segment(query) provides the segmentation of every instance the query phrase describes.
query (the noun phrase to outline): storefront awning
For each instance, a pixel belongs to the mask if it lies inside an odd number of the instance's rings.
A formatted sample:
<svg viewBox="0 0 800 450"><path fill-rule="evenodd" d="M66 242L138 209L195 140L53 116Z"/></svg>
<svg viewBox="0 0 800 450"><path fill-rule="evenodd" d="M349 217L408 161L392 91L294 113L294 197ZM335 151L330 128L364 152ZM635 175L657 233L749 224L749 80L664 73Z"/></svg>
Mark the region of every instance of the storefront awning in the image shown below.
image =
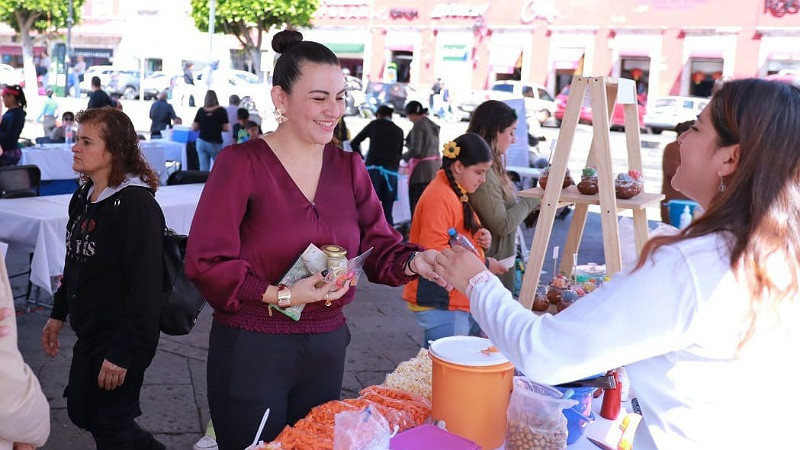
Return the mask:
<svg viewBox="0 0 800 450"><path fill-rule="evenodd" d="M325 46L338 55L363 55L365 46L363 43L326 43Z"/></svg>
<svg viewBox="0 0 800 450"><path fill-rule="evenodd" d="M522 53L522 47L510 46L505 46L503 47L498 47L491 50L490 49L489 62L492 72L499 73L509 74L513 73L516 67L521 67Z"/></svg>

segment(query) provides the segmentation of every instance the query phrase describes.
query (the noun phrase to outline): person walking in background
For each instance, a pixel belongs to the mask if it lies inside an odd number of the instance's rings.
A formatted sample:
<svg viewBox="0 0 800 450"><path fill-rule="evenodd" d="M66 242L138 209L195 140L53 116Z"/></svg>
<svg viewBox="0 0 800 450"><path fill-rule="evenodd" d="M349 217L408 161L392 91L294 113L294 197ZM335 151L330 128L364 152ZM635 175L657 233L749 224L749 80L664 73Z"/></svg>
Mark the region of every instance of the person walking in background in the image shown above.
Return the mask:
<svg viewBox="0 0 800 450"><path fill-rule="evenodd" d="M398 171L403 149L403 132L401 128L392 122L393 108L387 105L381 105L377 110L376 114L377 118L365 126L351 141L351 146L354 152L361 154L360 144L365 139L369 139L369 148L365 162L369 175L378 198L381 202L386 220L390 225L394 224L392 213L393 206L397 197L398 185Z"/></svg>
<svg viewBox="0 0 800 450"><path fill-rule="evenodd" d="M423 107L419 101L411 101L405 107L406 116L413 124L406 138L406 145L408 149L401 158L408 161L409 185L409 198L412 220L416 205L422 193L434 177L441 164L441 158L439 150L439 137L440 127L428 118L428 109Z"/></svg>
<svg viewBox="0 0 800 450"><path fill-rule="evenodd" d="M429 107L431 111L437 111L436 107L437 103L437 97L441 92L441 78L436 77L436 80L432 86L429 98Z"/></svg>
<svg viewBox="0 0 800 450"><path fill-rule="evenodd" d="M106 106L116 107L107 93L102 89L100 77L94 75L91 80L91 91L89 95L89 100L87 105L87 109L92 108L98 108Z"/></svg>
<svg viewBox="0 0 800 450"><path fill-rule="evenodd" d="M14 165L16 165L22 156L18 141L25 124L27 100L23 91L19 85L7 85L2 88L2 102L6 109L2 116L0 123L0 167Z"/></svg>
<svg viewBox="0 0 800 450"><path fill-rule="evenodd" d="M74 113L70 111L67 111L62 114L62 124L54 129L49 138L49 142L56 143L62 143L66 142L66 137L68 133L70 136L70 141L74 142L75 138L74 125Z"/></svg>
<svg viewBox="0 0 800 450"><path fill-rule="evenodd" d="M483 250L491 246L491 233L482 227L468 200L468 194L475 191L485 180L492 163L492 153L486 142L478 134L468 133L444 145L442 167L421 197L412 219L409 241L425 248L440 250L450 246L448 230L452 229L469 239L480 259L484 260ZM427 348L429 342L444 337L459 335L477 335L479 330L470 316L469 302L463 294L456 291L448 291L440 285L424 279L410 281L404 288L403 299L409 303L409 309L413 311L418 322L424 331L423 347ZM495 273L502 273L506 270L493 258L485 258L486 266Z"/></svg>
<svg viewBox="0 0 800 450"><path fill-rule="evenodd" d="M753 79L730 80L712 97L695 124L679 138L681 161L671 184L705 209L705 213L677 234L650 238L642 250L635 268L619 274L557 315L536 315L512 299L497 279L486 273L481 261L464 251L445 249L436 259L438 273L460 291L468 294L472 313L495 346L530 380L551 385L583 379L624 365L638 399L647 429L637 433L636 443L651 436L653 448L676 449L791 448L800 390L785 390L777 402L760 389L742 389L758 379L758 386L778 386L800 365L800 215L800 89L787 83Z"/></svg>
<svg viewBox="0 0 800 450"><path fill-rule="evenodd" d="M87 67L83 56L79 55L75 64L70 71L70 75L71 85L73 89L73 96L78 99L81 95L81 89L80 84L84 79L85 72Z"/></svg>
<svg viewBox="0 0 800 450"><path fill-rule="evenodd" d="M230 127L226 110L219 105L217 95L214 90L208 90L205 95L204 106L198 109L197 113L191 126L194 131L199 131L199 135L197 139L196 144L199 161L200 171L206 171L210 170L210 166L222 149L223 145L222 131L230 131Z"/></svg>
<svg viewBox="0 0 800 450"><path fill-rule="evenodd" d="M248 138L247 140L255 139L259 137L263 134L262 130L260 126L257 122L250 120L247 124L247 128Z"/></svg>
<svg viewBox="0 0 800 450"><path fill-rule="evenodd" d="M87 109L78 114L78 142L71 148L74 155L73 169L87 182L76 191L70 202L67 226L67 250L61 284L55 294L52 312L42 332L42 344L49 357L59 353L59 335L67 318L78 339L73 348L69 377L65 393L70 420L77 426L90 432L99 449L132 449L153 450L166 448L133 420L141 414L139 398L144 375L155 353L160 334L159 327L163 296L162 243L165 221L160 207L154 197L159 181L158 175L152 170L139 150L136 131L129 117L113 107Z"/></svg>
<svg viewBox="0 0 800 450"><path fill-rule="evenodd" d="M238 119L241 100L239 96L234 94L230 96L228 104L225 108L228 118L228 122L232 127L236 124ZM231 130L223 132L223 147L229 145L239 142L238 137L235 132L237 130ZM249 111L245 110L248 114L246 119L249 119Z"/></svg>
<svg viewBox="0 0 800 450"><path fill-rule="evenodd" d="M151 128L150 126L151 139L162 137L162 131L168 127L172 129L173 123L179 123L178 118L172 105L167 102L167 91L163 91L158 94L157 100L152 104L149 112L149 116L151 120Z"/></svg>
<svg viewBox="0 0 800 450"><path fill-rule="evenodd" d="M687 197L672 186L671 181L681 163L680 146L679 142L680 136L694 125L695 121L691 120L680 123L676 125L675 130L677 134L676 140L666 145L662 157L662 188L661 192L665 197L661 205L661 214L662 222L666 224L671 224L669 208L666 203L674 199L689 199ZM677 227L679 224L672 224Z"/></svg>
<svg viewBox="0 0 800 450"><path fill-rule="evenodd" d="M492 150L493 160L492 168L487 174L485 183L469 196L471 204L484 226L492 233L492 245L486 250L486 255L502 260L516 255L518 228L525 218L541 204L538 199L518 199L515 194L513 185L506 173L506 154L509 148L515 141L515 133L518 120L515 110L501 101L489 100L476 107L466 132L476 133L485 139ZM513 292L515 279L515 271L511 270L499 276L506 288Z"/></svg>
<svg viewBox="0 0 800 450"><path fill-rule="evenodd" d="M208 349L208 401L220 450L241 450L250 444L267 407L271 410L259 440L272 441L287 424L292 425L317 405L340 398L346 351L350 337L343 310L356 294L348 281L324 283L320 272L287 286L279 282L309 244L342 246L350 259L372 247L363 269L372 282L398 286L420 275L431 276L434 251L423 252L419 246L401 243L401 236L385 221L361 157L331 145L334 126L344 111L344 81L336 54L319 43L304 40L296 30L284 30L273 36L272 47L280 55L275 64L271 97L278 126L273 133L223 150L208 179L193 220L186 256L186 272L214 309ZM299 322L273 309L305 305Z"/></svg>
<svg viewBox="0 0 800 450"><path fill-rule="evenodd" d="M0 257L0 450L31 450L44 445L50 433L50 409L37 377L23 359L18 348L16 318L12 293L4 258Z"/></svg>
<svg viewBox="0 0 800 450"><path fill-rule="evenodd" d="M52 98L53 92L52 88L47 88L46 93L46 97L43 105L42 110L36 120L41 122L42 120L44 136L46 137L50 136L53 131L56 127L56 120L58 109L58 103Z"/></svg>

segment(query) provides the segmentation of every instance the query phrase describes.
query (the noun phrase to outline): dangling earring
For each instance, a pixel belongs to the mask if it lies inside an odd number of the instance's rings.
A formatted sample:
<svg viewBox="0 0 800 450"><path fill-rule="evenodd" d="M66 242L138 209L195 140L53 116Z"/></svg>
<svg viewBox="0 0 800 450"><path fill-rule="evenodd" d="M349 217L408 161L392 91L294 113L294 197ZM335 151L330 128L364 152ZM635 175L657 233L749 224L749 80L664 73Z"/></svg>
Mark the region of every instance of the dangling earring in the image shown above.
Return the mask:
<svg viewBox="0 0 800 450"><path fill-rule="evenodd" d="M722 175L719 175L720 181L719 188L719 192L724 192L726 188Z"/></svg>
<svg viewBox="0 0 800 450"><path fill-rule="evenodd" d="M288 119L287 117L283 115L283 113L280 109L276 107L273 111L274 118L277 123L280 124L285 123Z"/></svg>

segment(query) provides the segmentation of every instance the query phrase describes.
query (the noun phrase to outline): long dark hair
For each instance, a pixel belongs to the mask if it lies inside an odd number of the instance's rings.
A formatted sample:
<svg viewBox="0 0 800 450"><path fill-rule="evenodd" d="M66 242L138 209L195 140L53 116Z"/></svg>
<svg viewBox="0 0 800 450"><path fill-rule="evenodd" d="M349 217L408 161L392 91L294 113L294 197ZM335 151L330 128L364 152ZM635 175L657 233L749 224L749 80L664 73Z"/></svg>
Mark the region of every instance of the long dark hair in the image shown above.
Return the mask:
<svg viewBox="0 0 800 450"><path fill-rule="evenodd" d="M487 100L479 105L474 111L468 125L467 132L475 133L481 136L489 145L492 150L493 158L493 162L492 169L501 181L505 193L512 194L510 182L506 174L506 162L504 156L497 151L496 144L498 134L509 127L516 122L518 118L515 110L503 102L495 100Z"/></svg>
<svg viewBox="0 0 800 450"><path fill-rule="evenodd" d="M468 200L467 193L460 187L455 179L451 166L458 160L463 166L468 167L473 165L492 161L492 152L488 144L480 135L473 133L466 133L456 138L454 141L446 143L444 149L444 156L442 160L442 168L448 180L451 187L456 195L462 201L465 230L466 229L472 233L478 232L480 226L475 213ZM453 142L458 149L456 157L452 157Z"/></svg>
<svg viewBox="0 0 800 450"><path fill-rule="evenodd" d="M754 79L743 79L725 83L708 104L711 121L717 135L717 146L722 147L739 144L739 158L737 170L723 180L726 188L715 195L704 214L675 236L654 237L645 245L636 267L640 269L659 247L692 238L725 231L732 237L729 241L731 267L739 280L743 281L750 291L750 324L740 343L740 347L754 334L758 320L763 317L776 319L781 303L798 295L798 274L800 270L800 89L786 83ZM768 269L768 260L778 254L790 275L789 283L777 281Z"/></svg>
<svg viewBox="0 0 800 450"><path fill-rule="evenodd" d="M303 62L309 62L319 64L328 64L340 66L339 60L331 50L322 44L312 41L303 41L303 36L299 31L286 29L276 34L272 40L272 49L281 55L275 64L273 78L273 85L279 86L287 93L291 93L293 86L300 77L301 73L300 67Z"/></svg>
<svg viewBox="0 0 800 450"><path fill-rule="evenodd" d="M119 186L125 179L127 174L131 174L140 178L153 190L157 189L159 181L158 175L150 168L139 148L137 133L129 117L121 111L113 107L107 106L99 108L93 108L81 111L76 115L76 122L80 124L93 124L98 127L100 136L112 158L111 167L108 183L111 187Z"/></svg>

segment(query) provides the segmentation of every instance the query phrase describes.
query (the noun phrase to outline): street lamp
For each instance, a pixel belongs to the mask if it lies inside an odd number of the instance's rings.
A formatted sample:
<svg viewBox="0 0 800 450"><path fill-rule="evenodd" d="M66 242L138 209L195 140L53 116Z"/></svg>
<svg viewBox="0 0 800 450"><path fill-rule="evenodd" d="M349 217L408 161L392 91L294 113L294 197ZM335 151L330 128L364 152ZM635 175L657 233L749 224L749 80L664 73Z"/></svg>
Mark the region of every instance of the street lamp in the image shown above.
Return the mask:
<svg viewBox="0 0 800 450"><path fill-rule="evenodd" d="M65 97L69 96L69 71L71 64L71 56L72 52L71 43L71 29L74 22L73 15L73 0L69 0L68 6L67 27L67 38L65 56L64 60L65 62L65 84L64 95ZM76 89L80 89L77 86Z"/></svg>

